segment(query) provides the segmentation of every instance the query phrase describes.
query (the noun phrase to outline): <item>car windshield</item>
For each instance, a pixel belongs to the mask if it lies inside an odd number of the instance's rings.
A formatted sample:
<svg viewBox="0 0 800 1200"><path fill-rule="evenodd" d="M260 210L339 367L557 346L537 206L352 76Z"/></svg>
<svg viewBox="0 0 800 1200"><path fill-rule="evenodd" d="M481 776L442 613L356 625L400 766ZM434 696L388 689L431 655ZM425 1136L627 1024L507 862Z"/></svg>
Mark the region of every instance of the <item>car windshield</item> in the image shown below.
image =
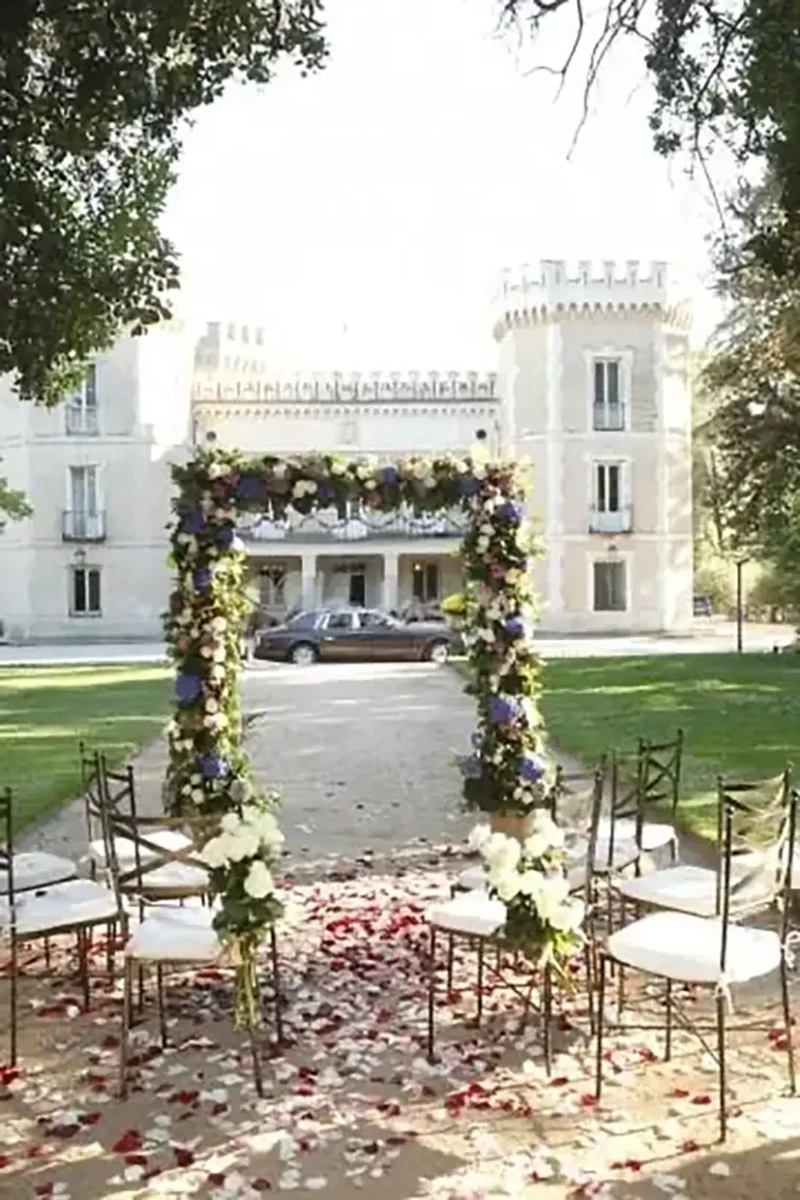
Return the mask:
<svg viewBox="0 0 800 1200"><path fill-rule="evenodd" d="M299 613L292 617L287 621L287 627L291 629L310 630L315 628L319 619L319 613L305 611Z"/></svg>

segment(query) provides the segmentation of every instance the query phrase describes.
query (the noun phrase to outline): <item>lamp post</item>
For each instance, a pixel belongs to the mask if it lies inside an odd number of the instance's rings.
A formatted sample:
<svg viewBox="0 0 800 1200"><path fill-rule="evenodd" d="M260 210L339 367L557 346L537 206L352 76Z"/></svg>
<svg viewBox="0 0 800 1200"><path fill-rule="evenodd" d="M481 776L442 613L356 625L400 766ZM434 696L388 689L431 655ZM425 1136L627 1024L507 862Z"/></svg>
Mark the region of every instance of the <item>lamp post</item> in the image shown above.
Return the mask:
<svg viewBox="0 0 800 1200"><path fill-rule="evenodd" d="M743 568L748 560L746 557L738 556L735 561L736 571L736 650L740 655L743 651Z"/></svg>

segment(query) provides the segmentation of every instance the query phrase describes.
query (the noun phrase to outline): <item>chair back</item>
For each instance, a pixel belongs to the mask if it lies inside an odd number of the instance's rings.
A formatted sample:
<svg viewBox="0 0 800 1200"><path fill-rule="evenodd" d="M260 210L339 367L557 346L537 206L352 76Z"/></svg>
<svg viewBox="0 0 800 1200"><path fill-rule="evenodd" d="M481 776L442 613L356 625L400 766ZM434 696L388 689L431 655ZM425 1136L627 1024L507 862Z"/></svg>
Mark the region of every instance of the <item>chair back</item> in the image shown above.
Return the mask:
<svg viewBox="0 0 800 1200"><path fill-rule="evenodd" d="M85 815L87 838L89 844L103 835L100 811L102 800L101 791L100 754L90 749L82 739L78 744L80 773Z"/></svg>
<svg viewBox="0 0 800 1200"><path fill-rule="evenodd" d="M7 786L0 790L0 894L7 896L9 909L13 914L14 902L13 830L12 817L12 789Z"/></svg>
<svg viewBox="0 0 800 1200"><path fill-rule="evenodd" d="M608 837L605 847L604 866L607 871L612 871L616 862L615 854L619 842L617 824L621 821L633 822L636 853L631 860L638 874L642 843L642 831L644 822L643 789L644 760L640 748L635 753L612 750L610 758L610 793L608 809Z"/></svg>
<svg viewBox="0 0 800 1200"><path fill-rule="evenodd" d="M781 897L788 898L791 892L795 833L796 792L792 784L792 766L788 763L781 775L760 781L731 781L719 776L717 812L719 863L717 875L717 913L726 922L731 915L737 917L762 910Z"/></svg>
<svg viewBox="0 0 800 1200"><path fill-rule="evenodd" d="M675 822L680 793L681 772L684 743L684 731L679 728L673 741L659 743L643 739L639 743L639 753L642 760L641 780L642 796L642 803L645 807L653 803L669 805L673 826Z"/></svg>
<svg viewBox="0 0 800 1200"><path fill-rule="evenodd" d="M167 847L153 834L172 830L192 836L191 818L177 817L145 817L122 811L112 804L102 807L110 878L119 905L123 905L125 898L137 897L142 904L148 900L180 900L208 895L211 868L199 858L194 841L176 848ZM179 874L173 880L155 877L154 873L171 866L191 867L193 878L181 882ZM131 858L120 858L121 846L131 846ZM204 839L209 836L207 821L202 823ZM198 820L194 827L199 831L201 824Z"/></svg>

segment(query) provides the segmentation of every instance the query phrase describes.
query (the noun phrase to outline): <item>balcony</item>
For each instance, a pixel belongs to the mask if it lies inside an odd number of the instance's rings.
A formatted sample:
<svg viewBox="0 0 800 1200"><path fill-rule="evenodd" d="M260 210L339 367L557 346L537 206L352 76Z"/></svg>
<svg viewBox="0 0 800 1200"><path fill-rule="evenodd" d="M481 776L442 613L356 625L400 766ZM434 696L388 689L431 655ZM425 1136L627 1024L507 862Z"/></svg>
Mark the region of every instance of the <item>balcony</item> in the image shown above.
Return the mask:
<svg viewBox="0 0 800 1200"><path fill-rule="evenodd" d="M106 539L106 528L105 511L90 513L74 510L65 510L62 514L62 540L69 542L100 542Z"/></svg>
<svg viewBox="0 0 800 1200"><path fill-rule="evenodd" d="M633 527L632 514L632 509L630 505L624 505L613 511L601 511L595 505L590 509L589 520L589 532L611 535L632 532Z"/></svg>
<svg viewBox="0 0 800 1200"><path fill-rule="evenodd" d="M595 403L593 407L593 430L598 431L621 431L626 429L625 408L621 403L607 405Z"/></svg>
<svg viewBox="0 0 800 1200"><path fill-rule="evenodd" d="M462 538L468 526L469 516L459 510L421 514L402 512L387 513L365 512L342 518L333 510L322 510L307 516L294 516L288 520L262 517L238 529L239 536L247 543L281 542L288 543L338 542L349 544L384 539L415 539L426 540Z"/></svg>
<svg viewBox="0 0 800 1200"><path fill-rule="evenodd" d="M96 408L77 405L68 405L65 410L66 433L71 436L97 436L99 432L98 413Z"/></svg>

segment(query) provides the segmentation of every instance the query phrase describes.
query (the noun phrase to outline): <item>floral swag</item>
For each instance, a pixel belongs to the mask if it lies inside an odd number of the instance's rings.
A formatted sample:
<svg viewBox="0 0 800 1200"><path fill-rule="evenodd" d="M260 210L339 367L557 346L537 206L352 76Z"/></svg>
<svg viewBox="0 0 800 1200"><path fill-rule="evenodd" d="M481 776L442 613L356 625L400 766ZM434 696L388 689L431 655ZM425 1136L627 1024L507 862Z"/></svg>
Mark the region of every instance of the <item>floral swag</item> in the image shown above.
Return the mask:
<svg viewBox="0 0 800 1200"><path fill-rule="evenodd" d="M334 509L344 518L354 500L378 511L432 512L457 509L469 518L462 554L466 585L465 639L480 716L473 754L463 762L465 800L470 807L499 812L525 812L542 800L546 773L537 700L538 661L530 645L535 608L528 578L528 560L534 546L524 523L525 474L514 464L448 456L410 459L383 466L369 459L347 461L325 454L286 460L272 455L251 460L235 451L214 448L200 451L189 464L172 468L177 491L171 535L171 561L177 576L165 621L166 640L177 671L174 716L170 723L166 799L170 813L192 817L201 830L202 854L211 869L211 883L218 910L214 925L225 942L235 944L240 975L237 995L241 1020L257 1022L255 967L258 948L282 912L271 872L283 842L275 818L279 793L255 786L245 750L239 694L240 646L249 606L245 591L246 553L236 529L243 513L258 513L280 522L292 511L304 515L320 509Z"/></svg>

